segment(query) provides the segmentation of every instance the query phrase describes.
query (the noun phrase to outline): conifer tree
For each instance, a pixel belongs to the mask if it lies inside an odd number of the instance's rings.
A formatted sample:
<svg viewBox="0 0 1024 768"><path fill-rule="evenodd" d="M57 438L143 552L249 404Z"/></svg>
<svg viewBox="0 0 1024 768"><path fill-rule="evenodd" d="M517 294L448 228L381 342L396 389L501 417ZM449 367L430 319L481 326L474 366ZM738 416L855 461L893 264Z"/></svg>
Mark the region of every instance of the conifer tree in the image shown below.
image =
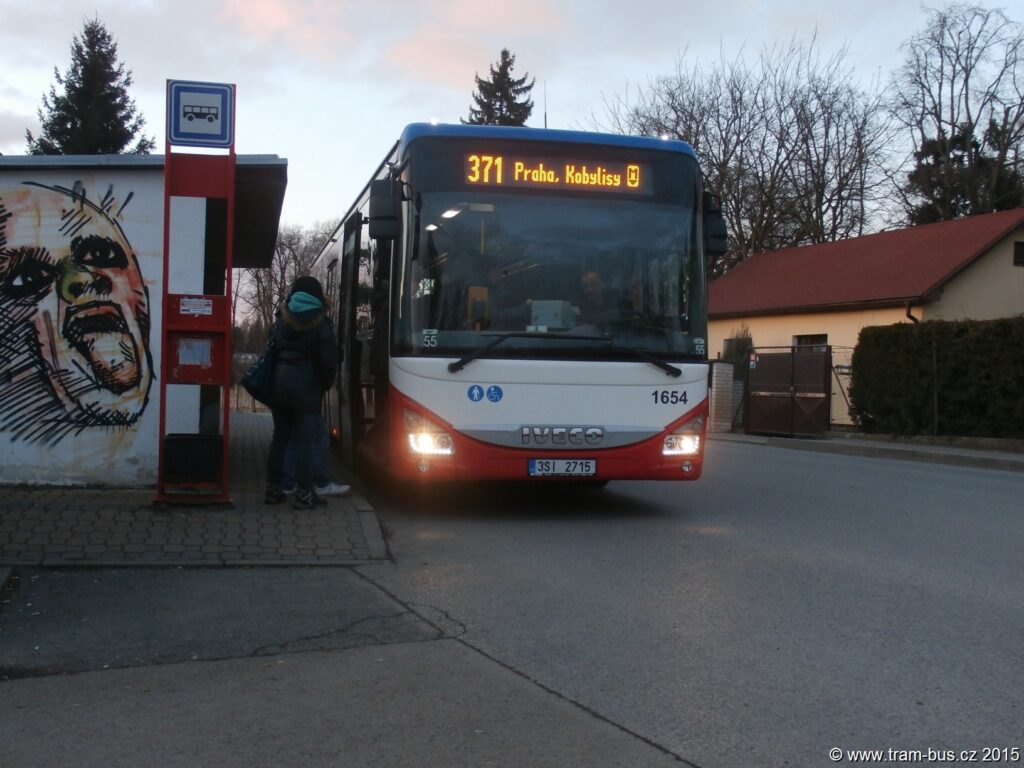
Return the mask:
<svg viewBox="0 0 1024 768"><path fill-rule="evenodd" d="M54 73L57 82L43 98L43 105L38 112L42 130L37 139L26 129L28 152L34 155L99 154L147 154L155 148L154 139L140 135L133 148L128 147L141 132L145 123L127 89L132 83L132 73L118 62L116 44L99 19L85 20L81 37L74 37L71 48L72 58L71 65L63 77L55 66ZM58 94L57 85L64 89Z"/></svg>
<svg viewBox="0 0 1024 768"><path fill-rule="evenodd" d="M477 73L475 77L477 89L473 94L473 99L476 105L470 107L469 119L461 121L465 124L484 125L524 126L533 111L533 103L529 96L535 82L535 78L527 82L528 74L518 79L511 76L516 57L503 47L498 62L490 67L490 80L483 80Z"/></svg>

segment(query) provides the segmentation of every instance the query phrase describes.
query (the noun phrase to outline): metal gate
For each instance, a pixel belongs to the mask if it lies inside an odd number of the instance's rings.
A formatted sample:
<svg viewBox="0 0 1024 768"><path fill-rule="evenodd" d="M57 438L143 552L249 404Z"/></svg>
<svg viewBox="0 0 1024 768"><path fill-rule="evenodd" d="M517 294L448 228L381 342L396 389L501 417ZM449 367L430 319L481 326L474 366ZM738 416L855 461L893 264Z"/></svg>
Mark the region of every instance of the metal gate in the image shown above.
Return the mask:
<svg viewBox="0 0 1024 768"><path fill-rule="evenodd" d="M812 346L806 347L764 347L751 349L746 391L744 424L746 433L773 434L793 436L823 436L830 427L832 347Z"/></svg>

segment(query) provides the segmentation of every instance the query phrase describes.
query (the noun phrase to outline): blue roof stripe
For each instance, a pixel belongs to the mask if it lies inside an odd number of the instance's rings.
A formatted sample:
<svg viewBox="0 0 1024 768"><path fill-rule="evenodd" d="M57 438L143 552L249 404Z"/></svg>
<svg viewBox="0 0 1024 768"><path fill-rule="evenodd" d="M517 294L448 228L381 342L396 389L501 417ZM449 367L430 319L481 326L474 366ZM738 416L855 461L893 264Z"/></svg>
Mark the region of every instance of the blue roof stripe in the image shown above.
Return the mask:
<svg viewBox="0 0 1024 768"><path fill-rule="evenodd" d="M442 137L505 139L589 144L672 152L688 155L696 160L696 154L688 143L678 140L664 140L652 138L567 130L529 128L524 127L413 123L404 128L400 141L403 148L416 139L427 136Z"/></svg>

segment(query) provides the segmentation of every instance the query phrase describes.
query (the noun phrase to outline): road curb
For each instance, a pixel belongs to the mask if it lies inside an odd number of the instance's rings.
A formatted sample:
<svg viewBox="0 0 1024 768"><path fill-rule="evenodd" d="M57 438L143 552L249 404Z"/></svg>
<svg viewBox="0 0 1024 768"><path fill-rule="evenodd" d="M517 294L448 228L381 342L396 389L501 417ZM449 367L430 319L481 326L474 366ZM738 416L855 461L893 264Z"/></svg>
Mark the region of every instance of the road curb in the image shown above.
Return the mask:
<svg viewBox="0 0 1024 768"><path fill-rule="evenodd" d="M762 445L767 445L769 438L765 436L757 435L748 435L744 433L722 432L712 432L708 431L707 436L708 440Z"/></svg>
<svg viewBox="0 0 1024 768"><path fill-rule="evenodd" d="M951 466L1019 472L1024 472L1024 453L1018 454L1005 451L995 451L987 452L983 449L967 449L950 446L931 446L869 440L846 437L834 439L827 438L815 439L757 435L749 435L742 433L708 433L708 440L784 448L811 452L840 454L884 459L913 461Z"/></svg>
<svg viewBox="0 0 1024 768"><path fill-rule="evenodd" d="M370 560L387 559L387 549L376 513L373 507L362 495L352 492L350 497L357 511L362 529L368 548Z"/></svg>
<svg viewBox="0 0 1024 768"><path fill-rule="evenodd" d="M848 441L810 440L771 437L766 440L768 446L815 452L822 452L878 458L904 460L952 466L1010 471L1024 472L1024 457L1019 459L1003 456L988 456L958 452L954 450L926 450L921 448L892 445L870 444L855 444Z"/></svg>

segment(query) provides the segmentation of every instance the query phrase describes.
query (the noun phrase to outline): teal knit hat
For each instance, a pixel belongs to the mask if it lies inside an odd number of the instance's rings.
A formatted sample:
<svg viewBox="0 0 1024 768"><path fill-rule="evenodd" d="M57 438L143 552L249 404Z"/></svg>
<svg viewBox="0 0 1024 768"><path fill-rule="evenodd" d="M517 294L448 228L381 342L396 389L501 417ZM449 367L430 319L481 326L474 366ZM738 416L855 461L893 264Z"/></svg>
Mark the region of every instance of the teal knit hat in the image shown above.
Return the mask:
<svg viewBox="0 0 1024 768"><path fill-rule="evenodd" d="M288 310L294 314L315 310L319 310L323 308L323 304L321 300L314 296L303 291L299 291L292 294L287 303Z"/></svg>
<svg viewBox="0 0 1024 768"><path fill-rule="evenodd" d="M304 292L318 299L321 303L325 303L325 296L323 288L320 282L315 277L308 275L304 275L295 279L289 291L289 297L298 292Z"/></svg>

